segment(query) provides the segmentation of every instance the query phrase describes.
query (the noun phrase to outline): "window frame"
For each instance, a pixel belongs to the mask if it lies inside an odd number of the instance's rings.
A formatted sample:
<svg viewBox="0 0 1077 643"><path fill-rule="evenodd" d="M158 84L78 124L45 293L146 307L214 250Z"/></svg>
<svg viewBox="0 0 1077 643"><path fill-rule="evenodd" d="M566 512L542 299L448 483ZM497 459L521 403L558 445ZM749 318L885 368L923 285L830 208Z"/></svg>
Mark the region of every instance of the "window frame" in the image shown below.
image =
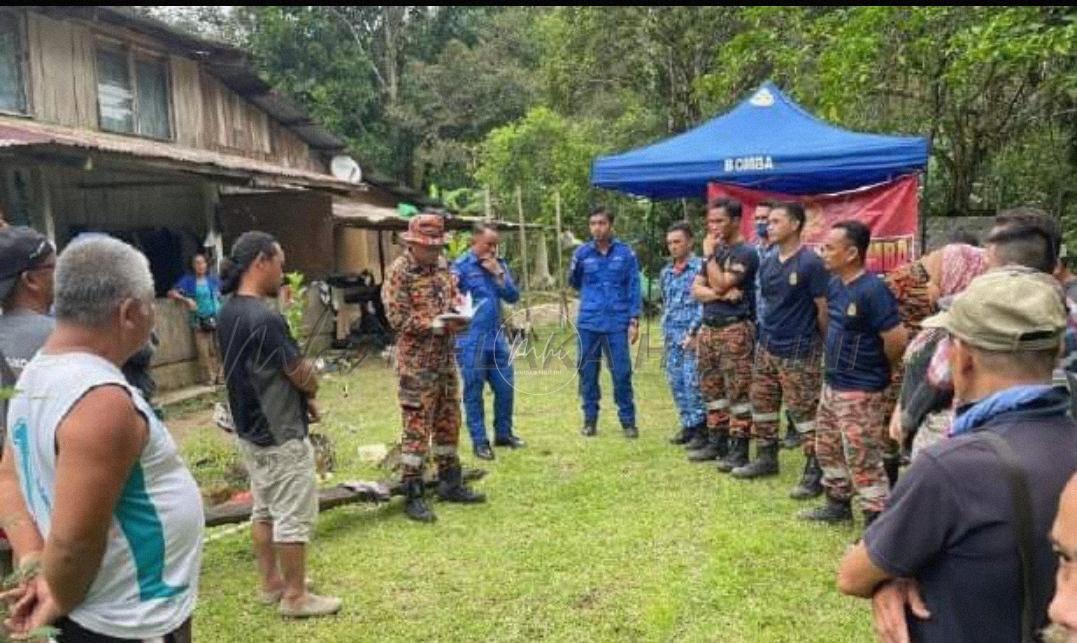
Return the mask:
<svg viewBox="0 0 1077 643"><path fill-rule="evenodd" d="M98 37L95 41L94 53L95 89L97 96L97 126L100 131L121 135L165 142L174 142L176 138L171 71L168 55L110 38ZM126 64L132 99L132 131L115 130L104 127L101 112L99 54L103 49L124 57ZM163 73L163 82L165 90L165 105L168 133L165 138L139 132L140 102L138 87L137 62L146 62L160 65Z"/></svg>
<svg viewBox="0 0 1077 643"><path fill-rule="evenodd" d="M15 26L19 40L18 65L23 95L23 111L0 108L0 115L20 117L28 117L32 115L32 94L30 84L30 79L27 20L25 12L20 12L8 7L0 7L0 14L6 14L14 18Z"/></svg>

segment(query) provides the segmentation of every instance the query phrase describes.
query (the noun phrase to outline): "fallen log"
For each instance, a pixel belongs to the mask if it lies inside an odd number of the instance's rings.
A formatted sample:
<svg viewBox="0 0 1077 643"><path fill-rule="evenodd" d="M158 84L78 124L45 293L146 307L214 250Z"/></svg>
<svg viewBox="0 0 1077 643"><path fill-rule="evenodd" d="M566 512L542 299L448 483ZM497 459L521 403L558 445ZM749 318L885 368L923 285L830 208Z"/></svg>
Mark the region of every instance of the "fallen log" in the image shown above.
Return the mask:
<svg viewBox="0 0 1077 643"><path fill-rule="evenodd" d="M319 512L349 504L387 502L391 496L403 495L403 485L398 481L375 483L367 482L345 483L319 491ZM244 522L250 519L252 504L250 500L239 502L228 502L209 507L205 511L205 527L213 527ZM481 469L464 469L462 478L468 482L482 479L486 475L486 471ZM436 486L437 479L426 481L427 489Z"/></svg>

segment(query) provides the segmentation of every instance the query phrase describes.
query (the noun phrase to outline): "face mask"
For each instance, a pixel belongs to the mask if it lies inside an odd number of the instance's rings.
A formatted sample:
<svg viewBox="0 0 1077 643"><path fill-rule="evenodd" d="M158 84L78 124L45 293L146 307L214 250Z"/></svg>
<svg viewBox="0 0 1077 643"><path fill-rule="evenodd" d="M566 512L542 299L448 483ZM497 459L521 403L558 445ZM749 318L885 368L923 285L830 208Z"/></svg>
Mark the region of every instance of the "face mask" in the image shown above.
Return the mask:
<svg viewBox="0 0 1077 643"><path fill-rule="evenodd" d="M763 239L767 239L768 235L768 227L766 223L756 223L755 226L756 233L758 238Z"/></svg>

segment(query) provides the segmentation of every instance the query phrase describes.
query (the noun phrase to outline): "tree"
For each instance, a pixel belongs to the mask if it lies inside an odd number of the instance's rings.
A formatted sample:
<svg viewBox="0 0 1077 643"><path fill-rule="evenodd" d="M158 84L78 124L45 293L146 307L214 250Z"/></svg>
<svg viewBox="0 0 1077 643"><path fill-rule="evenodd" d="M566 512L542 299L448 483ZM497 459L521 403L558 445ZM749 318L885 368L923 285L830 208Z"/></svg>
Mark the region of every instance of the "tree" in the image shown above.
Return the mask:
<svg viewBox="0 0 1077 643"><path fill-rule="evenodd" d="M406 69L403 98L391 111L394 123L415 134L417 142L412 177L414 185L428 185L432 182L462 186L474 186L472 179L478 164L478 148L489 131L523 116L535 100L535 85L531 68L537 55L526 35L533 11L525 8L517 8L486 15L484 23L475 27L474 41L470 44L461 38L449 40L432 60L411 60Z"/></svg>
<svg viewBox="0 0 1077 643"><path fill-rule="evenodd" d="M1055 116L1059 102L1074 91L1074 56L1077 52L1077 35L1071 9L1035 7L882 7L824 9L750 8L741 12L742 29L719 54L715 71L699 80L699 92L720 103L766 77L775 78L808 106L833 121L857 129L919 133L931 139L933 158L939 170L938 184L942 189L935 212L966 214L973 208L974 191L991 158L1015 139Z"/></svg>

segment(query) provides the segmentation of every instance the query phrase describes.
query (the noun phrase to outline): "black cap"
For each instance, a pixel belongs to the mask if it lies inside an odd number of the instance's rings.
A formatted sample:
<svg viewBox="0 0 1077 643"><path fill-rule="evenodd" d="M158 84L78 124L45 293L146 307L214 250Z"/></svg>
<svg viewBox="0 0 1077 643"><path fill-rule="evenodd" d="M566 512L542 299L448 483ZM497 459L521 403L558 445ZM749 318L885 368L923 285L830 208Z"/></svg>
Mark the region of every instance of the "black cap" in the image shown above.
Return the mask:
<svg viewBox="0 0 1077 643"><path fill-rule="evenodd" d="M20 274L37 266L40 262L54 253L54 248L46 237L32 228L21 226L8 226L0 230L0 301L4 300L13 288L16 279Z"/></svg>

